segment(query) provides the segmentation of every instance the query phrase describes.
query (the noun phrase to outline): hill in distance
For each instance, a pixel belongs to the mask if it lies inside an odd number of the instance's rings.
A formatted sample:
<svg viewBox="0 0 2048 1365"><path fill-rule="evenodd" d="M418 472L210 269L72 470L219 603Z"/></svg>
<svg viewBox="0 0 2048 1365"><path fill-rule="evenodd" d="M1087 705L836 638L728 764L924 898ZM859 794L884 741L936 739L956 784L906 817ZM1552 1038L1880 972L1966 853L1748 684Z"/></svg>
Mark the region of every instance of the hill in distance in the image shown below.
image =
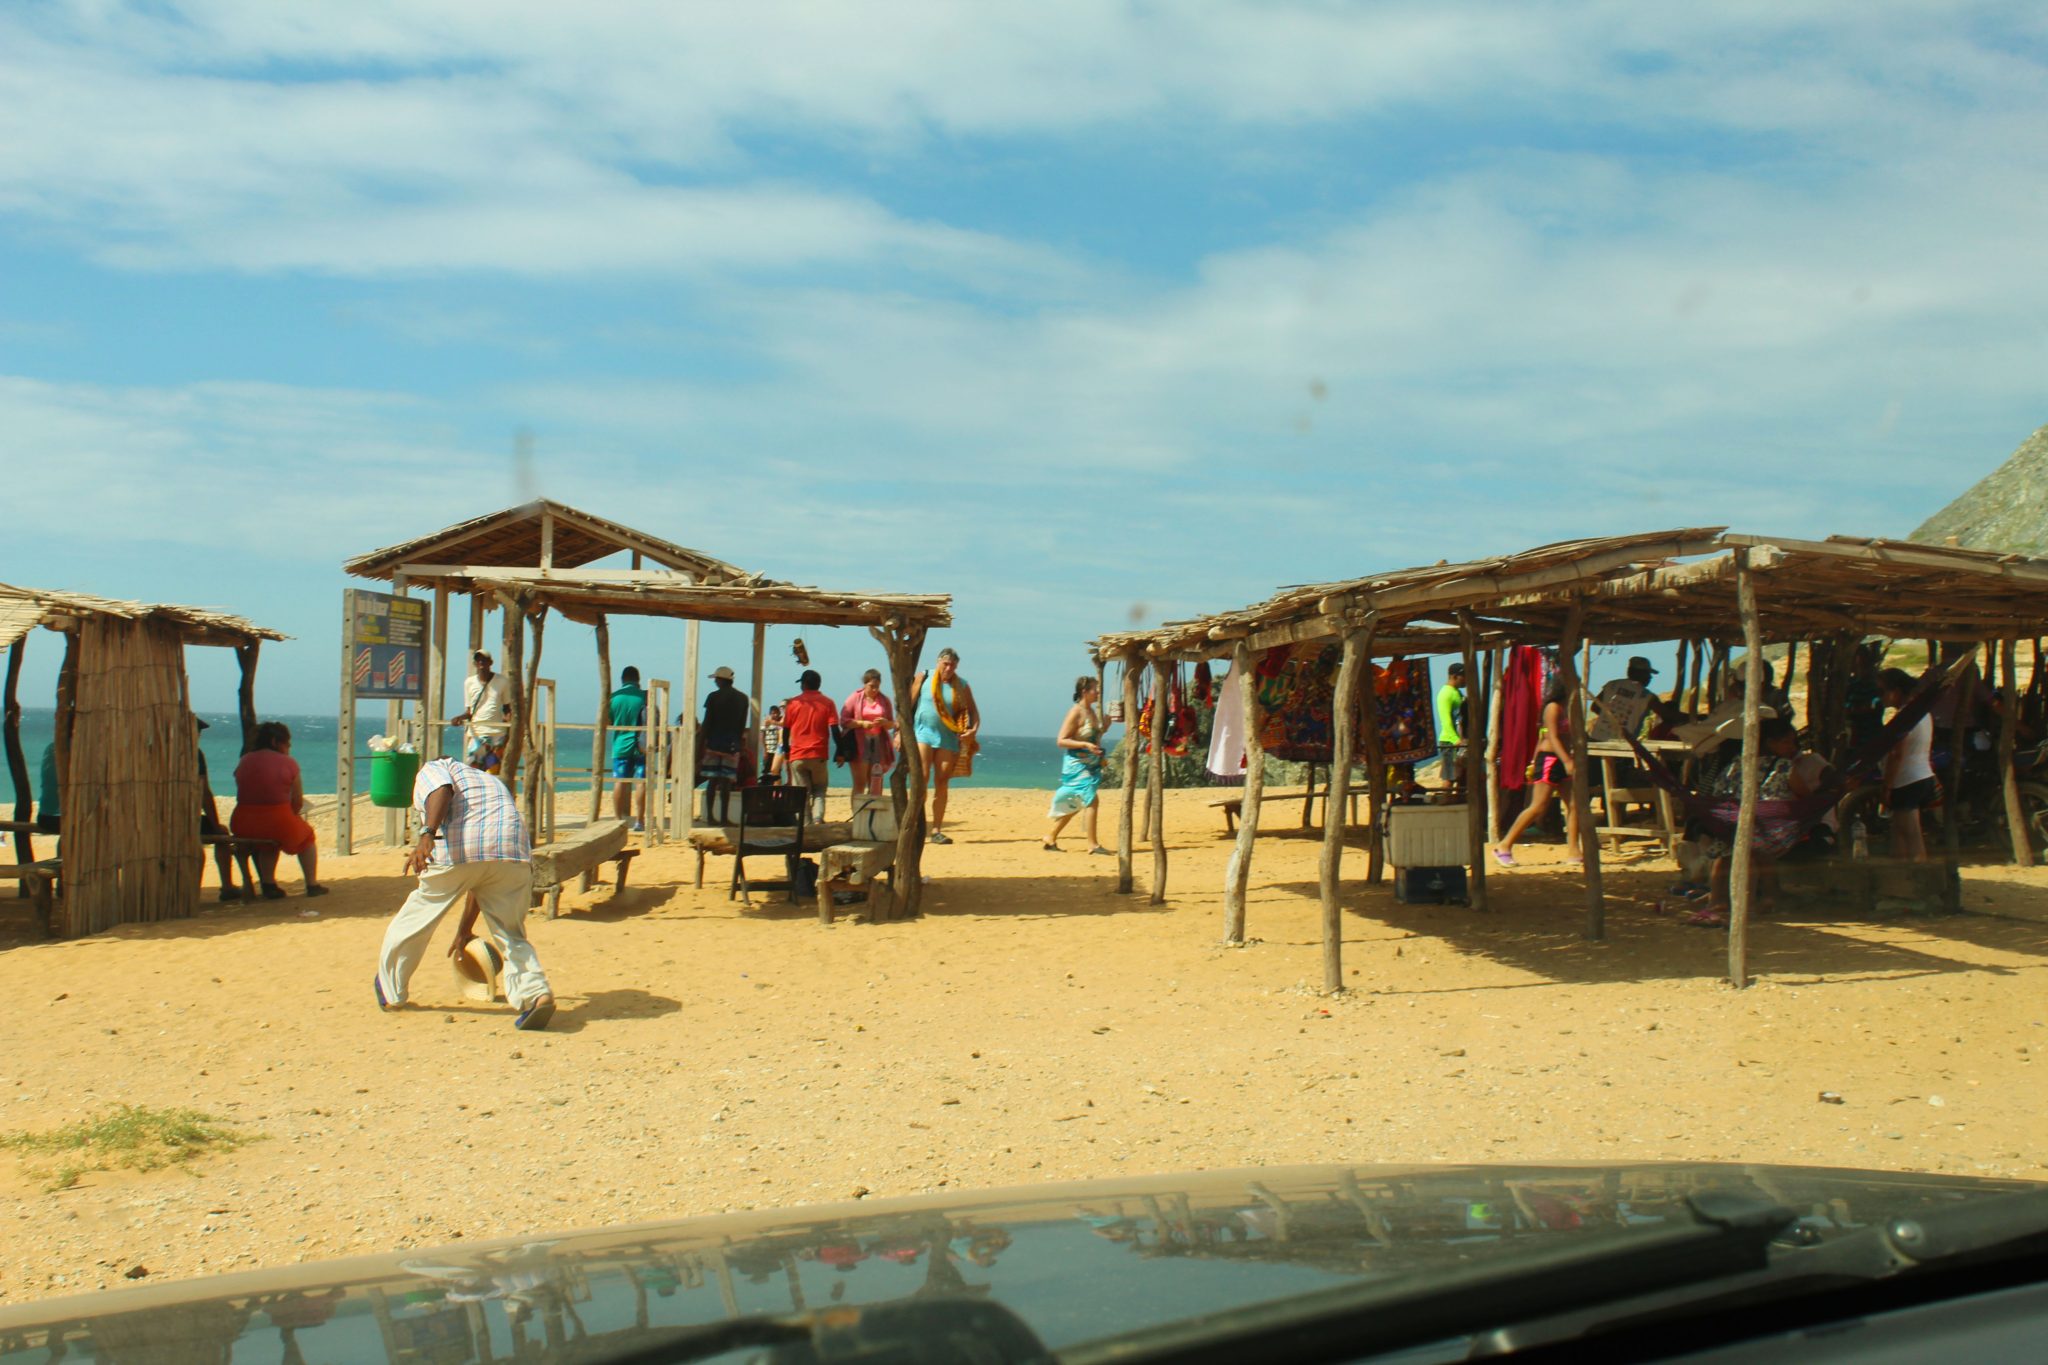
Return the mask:
<svg viewBox="0 0 2048 1365"><path fill-rule="evenodd" d="M2048 557L2048 425L2036 430L2002 465L1915 529L1910 540L1940 546L1952 536L1961 547Z"/></svg>

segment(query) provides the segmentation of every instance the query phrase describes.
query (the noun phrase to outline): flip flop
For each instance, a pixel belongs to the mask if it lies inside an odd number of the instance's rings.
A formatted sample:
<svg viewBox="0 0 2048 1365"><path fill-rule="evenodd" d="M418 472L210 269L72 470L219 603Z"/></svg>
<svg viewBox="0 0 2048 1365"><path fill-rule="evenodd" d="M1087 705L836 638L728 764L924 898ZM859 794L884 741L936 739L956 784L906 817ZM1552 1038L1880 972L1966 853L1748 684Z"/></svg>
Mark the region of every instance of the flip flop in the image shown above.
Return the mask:
<svg viewBox="0 0 2048 1365"><path fill-rule="evenodd" d="M1089 850L1090 854L1094 855L1114 857L1118 856L1117 851L1098 845Z"/></svg>
<svg viewBox="0 0 2048 1365"><path fill-rule="evenodd" d="M1496 861L1504 868L1515 868L1519 866L1511 851L1496 848L1491 851Z"/></svg>
<svg viewBox="0 0 2048 1365"><path fill-rule="evenodd" d="M263 885L261 894L265 900L276 900L286 898L287 893L279 886L273 883L268 883Z"/></svg>
<svg viewBox="0 0 2048 1365"><path fill-rule="evenodd" d="M304 895L308 898L327 895L331 889L324 885L308 884L304 890Z"/></svg>
<svg viewBox="0 0 2048 1365"><path fill-rule="evenodd" d="M1062 852L1058 845L1051 843L1043 843L1042 847L1045 851L1058 852Z"/></svg>
<svg viewBox="0 0 2048 1365"><path fill-rule="evenodd" d="M933 844L950 845L953 841L941 831L934 831L929 837L929 842Z"/></svg>
<svg viewBox="0 0 2048 1365"><path fill-rule="evenodd" d="M555 1010L555 1001L551 994L544 994L518 1014L514 1022L515 1029L526 1031L537 1031L545 1029Z"/></svg>

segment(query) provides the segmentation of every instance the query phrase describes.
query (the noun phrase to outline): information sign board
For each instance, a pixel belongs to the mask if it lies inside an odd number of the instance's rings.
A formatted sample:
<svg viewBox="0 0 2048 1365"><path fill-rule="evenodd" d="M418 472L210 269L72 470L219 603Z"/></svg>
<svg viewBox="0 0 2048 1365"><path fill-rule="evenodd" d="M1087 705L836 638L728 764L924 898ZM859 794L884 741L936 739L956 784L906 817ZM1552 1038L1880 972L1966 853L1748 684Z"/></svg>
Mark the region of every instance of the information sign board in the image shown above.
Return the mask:
<svg viewBox="0 0 2048 1365"><path fill-rule="evenodd" d="M355 699L420 700L424 697L424 673L429 601L351 588L349 659Z"/></svg>

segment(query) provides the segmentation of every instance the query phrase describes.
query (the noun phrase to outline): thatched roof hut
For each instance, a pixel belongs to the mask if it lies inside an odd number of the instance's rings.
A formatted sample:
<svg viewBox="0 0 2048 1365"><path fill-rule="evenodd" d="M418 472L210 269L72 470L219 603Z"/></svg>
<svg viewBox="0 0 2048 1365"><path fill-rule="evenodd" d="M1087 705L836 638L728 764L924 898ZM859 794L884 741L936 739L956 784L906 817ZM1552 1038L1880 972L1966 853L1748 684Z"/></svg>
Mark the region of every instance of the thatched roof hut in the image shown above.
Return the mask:
<svg viewBox="0 0 2048 1365"><path fill-rule="evenodd" d="M253 676L260 642L287 638L239 617L203 608L144 603L0 584L0 646L7 647L5 747L17 794L16 821L26 821L30 783L19 734L18 685L28 633L39 627L59 632L66 642L57 695L56 753L63 824L64 931L72 937L117 925L188 917L196 910L203 859L199 833L200 781L183 647L188 644L234 647L242 666L242 707L245 726L254 725ZM17 833L16 853L23 863L32 860L27 833Z"/></svg>

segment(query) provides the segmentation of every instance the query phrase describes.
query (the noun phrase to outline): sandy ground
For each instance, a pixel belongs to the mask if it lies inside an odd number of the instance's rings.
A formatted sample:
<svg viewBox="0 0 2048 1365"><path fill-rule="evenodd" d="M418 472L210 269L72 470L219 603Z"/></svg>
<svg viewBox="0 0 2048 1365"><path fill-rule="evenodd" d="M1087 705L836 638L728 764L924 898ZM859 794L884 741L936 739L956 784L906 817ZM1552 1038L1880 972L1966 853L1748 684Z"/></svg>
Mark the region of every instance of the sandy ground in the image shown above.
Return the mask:
<svg viewBox="0 0 2048 1365"><path fill-rule="evenodd" d="M1971 871L1965 917L1861 923L1767 921L1753 932L1758 984L1739 994L1722 985L1725 937L1656 915L1669 864L1611 868L1608 940L1583 942L1580 882L1542 864L1492 878L1494 911L1396 905L1389 886L1350 885L1346 898L1347 994L1320 997L1314 840L1294 833L1295 806L1261 840L1245 950L1218 947L1225 838L1202 793L1174 794L1168 817L1173 866L1166 905L1135 897L1114 894L1115 860L1039 849L1044 793L965 789L955 795L955 845L929 849L927 915L911 924L819 926L809 905L740 914L721 886L692 889L689 853L667 846L639 859L628 891L568 895L569 915L529 926L564 1006L546 1035L515 1034L506 1008L461 1004L438 958L416 980L417 1008L386 1016L372 1006L370 975L385 922L408 888L396 850L328 862L329 899L213 908L196 920L53 944L27 942L18 901L0 907L0 980L9 1009L0 1064L0 1130L43 1129L120 1102L199 1106L264 1138L180 1172L87 1176L76 1189L47 1193L0 1155L0 1300L106 1287L139 1263L156 1279L479 1238L753 1207L1057 1179L1294 1162L1705 1158L2045 1176L2039 1065L2048 1054L2048 923L2048 872Z"/></svg>

